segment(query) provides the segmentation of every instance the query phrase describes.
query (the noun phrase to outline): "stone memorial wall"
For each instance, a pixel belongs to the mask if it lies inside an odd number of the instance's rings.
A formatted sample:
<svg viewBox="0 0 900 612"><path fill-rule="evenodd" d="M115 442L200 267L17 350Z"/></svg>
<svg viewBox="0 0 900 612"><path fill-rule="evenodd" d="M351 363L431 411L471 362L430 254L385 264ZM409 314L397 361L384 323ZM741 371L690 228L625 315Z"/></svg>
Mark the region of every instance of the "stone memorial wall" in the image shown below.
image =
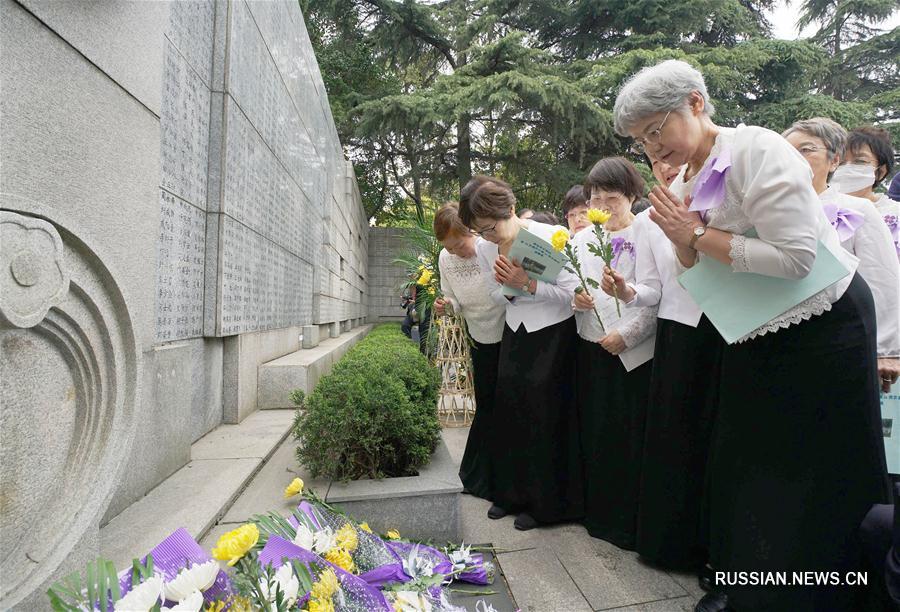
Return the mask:
<svg viewBox="0 0 900 612"><path fill-rule="evenodd" d="M363 322L368 312L368 226L351 166L345 161L315 58L297 1L197 0L171 2L0 0L0 78L3 82L0 187L0 543L0 609L42 609L48 583L98 555L98 528L190 461L190 445L220 423L238 423L257 408L257 370L261 364L299 349L302 326L321 325L325 337Z"/></svg>

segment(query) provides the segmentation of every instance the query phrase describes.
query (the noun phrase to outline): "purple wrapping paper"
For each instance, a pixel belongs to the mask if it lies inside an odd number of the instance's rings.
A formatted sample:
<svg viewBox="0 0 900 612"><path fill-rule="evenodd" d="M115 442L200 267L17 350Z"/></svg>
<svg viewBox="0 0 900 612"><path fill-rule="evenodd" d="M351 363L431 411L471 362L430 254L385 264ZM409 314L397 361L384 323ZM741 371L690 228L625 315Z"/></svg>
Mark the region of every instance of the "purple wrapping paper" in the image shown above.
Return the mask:
<svg viewBox="0 0 900 612"><path fill-rule="evenodd" d="M192 565L201 564L209 561L213 558L203 549L199 545L184 528L179 528L156 546L148 553L153 556L154 573L162 575L167 582L174 579L183 568L187 567L189 561ZM220 570L216 579L212 586L204 594L204 601L208 603L228 597L232 592L230 580L226 572ZM120 574L120 589L123 595L132 589L132 571L129 567ZM147 556L143 556L141 562L146 564ZM178 602L169 602L173 604Z"/></svg>
<svg viewBox="0 0 900 612"><path fill-rule="evenodd" d="M331 567L340 581L343 590L349 595L357 599L362 599L369 610L392 612L392 608L379 590L359 577L349 573L341 568L330 563L312 552L302 548L276 535L270 535L265 546L259 555L259 563L264 567L270 564L276 569L283 565L285 559L296 559L308 567L312 563L316 563L324 567ZM297 603L301 605L307 601L308 593Z"/></svg>
<svg viewBox="0 0 900 612"><path fill-rule="evenodd" d="M471 569L455 576L454 580L473 584L482 585L490 584L484 565L483 555L475 552L472 557L475 561L475 566ZM427 556L435 561L435 572L447 575L453 571L452 563L449 557L439 550L419 543L419 554ZM416 544L407 542L389 541L388 546L394 550L396 554L405 559ZM406 580L410 579L407 575Z"/></svg>
<svg viewBox="0 0 900 612"><path fill-rule="evenodd" d="M727 172L731 165L731 153L729 149L723 149L718 156L709 160L700 171L691 192L692 200L688 210L699 212L703 214L712 209L720 207L724 202Z"/></svg>
<svg viewBox="0 0 900 612"><path fill-rule="evenodd" d="M398 558L397 562L384 565L360 574L359 578L363 580L367 583L374 586L382 586L394 582L398 582L402 583L410 580L410 577L403 572L402 564ZM316 527L320 529L320 524L316 516L314 508L311 504L304 500L298 505L298 509L309 518ZM296 528L299 524L296 518L292 516L289 519L289 523ZM388 546L388 550L393 550Z"/></svg>
<svg viewBox="0 0 900 612"><path fill-rule="evenodd" d="M823 208L829 221L836 230L839 236L840 241L843 242L852 237L857 229L863 225L865 221L864 215L852 210L838 207L835 203L825 203Z"/></svg>

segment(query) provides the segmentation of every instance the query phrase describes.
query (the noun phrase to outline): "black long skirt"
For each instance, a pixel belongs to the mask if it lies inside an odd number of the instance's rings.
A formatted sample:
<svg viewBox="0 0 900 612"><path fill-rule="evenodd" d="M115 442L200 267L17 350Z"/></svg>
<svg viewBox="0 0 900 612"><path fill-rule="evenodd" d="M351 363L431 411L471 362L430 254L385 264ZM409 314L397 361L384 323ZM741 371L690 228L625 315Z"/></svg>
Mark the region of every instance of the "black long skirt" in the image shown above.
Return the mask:
<svg viewBox="0 0 900 612"><path fill-rule="evenodd" d="M633 550L636 543L638 499L648 397L652 360L627 373L619 357L610 354L598 344L578 338L577 395L585 479L585 507L583 523L590 535L608 541L623 549Z"/></svg>
<svg viewBox="0 0 900 612"><path fill-rule="evenodd" d="M476 410L471 424L463 457L460 465L459 476L465 488L474 495L489 500L493 499L493 471L489 448L492 443L491 437L494 430L494 409L500 351L501 343L485 344L474 341L471 352Z"/></svg>
<svg viewBox="0 0 900 612"><path fill-rule="evenodd" d="M857 529L873 503L887 503L890 494L881 429L876 358L875 312L870 290L857 274L844 294L828 312L783 330L727 347L723 353L720 407L711 447L709 494L712 563L716 569L728 571L859 571L864 569ZM852 610L866 593L852 587L738 586L725 589L737 611L811 611Z"/></svg>
<svg viewBox="0 0 900 612"><path fill-rule="evenodd" d="M494 462L494 502L509 512L526 512L542 523L580 519L583 514L583 486L578 425L575 400L576 327L574 317L528 334L523 324L515 332L507 325L501 345L495 417L496 429L492 451Z"/></svg>
<svg viewBox="0 0 900 612"><path fill-rule="evenodd" d="M707 537L703 515L704 492L710 440L718 398L718 381L723 339L704 315L696 328L666 319L659 319L652 370L642 465L636 550L647 561L670 569L695 570L707 561Z"/></svg>

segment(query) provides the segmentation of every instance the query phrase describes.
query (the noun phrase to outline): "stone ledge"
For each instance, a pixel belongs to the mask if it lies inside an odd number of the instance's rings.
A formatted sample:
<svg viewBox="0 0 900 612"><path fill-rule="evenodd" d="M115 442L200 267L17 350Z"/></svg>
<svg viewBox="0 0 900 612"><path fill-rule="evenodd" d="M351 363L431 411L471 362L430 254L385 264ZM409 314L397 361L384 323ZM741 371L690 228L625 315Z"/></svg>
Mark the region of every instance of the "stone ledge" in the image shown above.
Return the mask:
<svg viewBox="0 0 900 612"><path fill-rule="evenodd" d="M307 393L311 392L320 378L330 372L334 364L354 345L372 329L371 324L353 329L338 336L321 340L315 348L302 349L260 365L258 373L257 404L260 409L275 409L295 407L289 399L290 393L297 388Z"/></svg>
<svg viewBox="0 0 900 612"><path fill-rule="evenodd" d="M460 496L462 485L458 477L458 465L453 459L442 437L428 465L421 470L419 476L370 480L359 480L346 483L332 482L325 499L359 520L365 520L377 531L383 533L390 529L398 529L404 537L440 542L460 540Z"/></svg>
<svg viewBox="0 0 900 612"><path fill-rule="evenodd" d="M114 562L117 568L128 567L133 558L144 554L178 527L185 527L198 541L225 514L289 433L293 418L293 411L268 411L254 413L239 425L221 425L192 445L190 462L112 519L100 531L100 554Z"/></svg>

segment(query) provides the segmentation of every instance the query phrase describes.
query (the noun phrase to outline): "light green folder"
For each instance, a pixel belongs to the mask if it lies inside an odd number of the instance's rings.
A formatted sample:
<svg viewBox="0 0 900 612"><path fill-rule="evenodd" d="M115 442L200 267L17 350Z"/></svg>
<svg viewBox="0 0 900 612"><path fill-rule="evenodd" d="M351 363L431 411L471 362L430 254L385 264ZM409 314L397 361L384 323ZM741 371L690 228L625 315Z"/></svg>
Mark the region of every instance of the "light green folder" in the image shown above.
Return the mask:
<svg viewBox="0 0 900 612"><path fill-rule="evenodd" d="M678 277L679 282L727 342L731 344L800 303L839 281L850 273L823 243L819 242L816 259L811 271L805 278L797 280L786 279L752 273L734 272L731 267L709 257L702 257L698 263Z"/></svg>
<svg viewBox="0 0 900 612"><path fill-rule="evenodd" d="M566 261L565 256L554 250L550 243L525 229L521 229L509 252L508 257L520 263L525 270L529 278L555 284L558 275ZM503 295L516 297L529 295L524 291L503 285L502 290Z"/></svg>

